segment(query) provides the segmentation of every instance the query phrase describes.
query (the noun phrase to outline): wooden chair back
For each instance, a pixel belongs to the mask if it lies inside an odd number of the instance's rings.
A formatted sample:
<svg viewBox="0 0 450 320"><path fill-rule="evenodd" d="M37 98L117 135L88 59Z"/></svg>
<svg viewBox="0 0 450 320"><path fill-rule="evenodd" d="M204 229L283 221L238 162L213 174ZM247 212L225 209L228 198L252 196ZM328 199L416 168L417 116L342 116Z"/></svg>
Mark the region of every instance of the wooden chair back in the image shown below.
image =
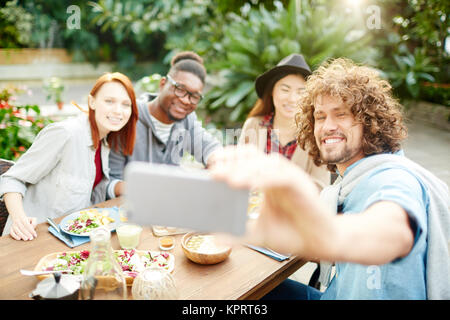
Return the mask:
<svg viewBox="0 0 450 320"><path fill-rule="evenodd" d="M2 201L0 201L0 235L2 234L9 214L6 207L5 203ZM13 161L2 159L0 159L0 175L1 175L7 171L14 163Z"/></svg>

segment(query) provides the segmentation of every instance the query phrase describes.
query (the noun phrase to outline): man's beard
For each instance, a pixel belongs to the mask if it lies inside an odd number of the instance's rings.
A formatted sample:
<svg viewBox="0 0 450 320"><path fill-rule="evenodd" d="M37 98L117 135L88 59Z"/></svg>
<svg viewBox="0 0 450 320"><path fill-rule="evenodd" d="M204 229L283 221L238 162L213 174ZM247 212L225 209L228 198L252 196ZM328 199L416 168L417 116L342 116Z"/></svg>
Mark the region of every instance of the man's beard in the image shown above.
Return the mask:
<svg viewBox="0 0 450 320"><path fill-rule="evenodd" d="M334 150L330 152L323 152L319 148L321 160L322 159L326 164L339 164L344 163L350 160L361 152L362 146L360 145L355 146L351 147L349 145L345 144L342 148ZM346 139L346 135L339 135L341 136Z"/></svg>
<svg viewBox="0 0 450 320"><path fill-rule="evenodd" d="M320 151L320 155L322 160L327 164L336 164L343 163L349 160L355 155L359 152L356 150L352 150L345 146L342 150L338 150L331 152L326 152L326 154L324 154L325 152Z"/></svg>

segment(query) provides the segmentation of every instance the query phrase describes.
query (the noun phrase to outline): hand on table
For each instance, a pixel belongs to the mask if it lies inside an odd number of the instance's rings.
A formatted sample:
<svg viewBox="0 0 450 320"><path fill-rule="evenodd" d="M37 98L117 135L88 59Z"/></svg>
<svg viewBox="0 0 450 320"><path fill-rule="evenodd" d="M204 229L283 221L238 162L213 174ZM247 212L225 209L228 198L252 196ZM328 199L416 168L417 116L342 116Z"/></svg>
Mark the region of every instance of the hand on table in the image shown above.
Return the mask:
<svg viewBox="0 0 450 320"><path fill-rule="evenodd" d="M10 236L16 240L32 240L37 237L37 233L36 233L35 229L37 225L37 219L34 217L29 217L22 215L21 216L14 218L10 231Z"/></svg>

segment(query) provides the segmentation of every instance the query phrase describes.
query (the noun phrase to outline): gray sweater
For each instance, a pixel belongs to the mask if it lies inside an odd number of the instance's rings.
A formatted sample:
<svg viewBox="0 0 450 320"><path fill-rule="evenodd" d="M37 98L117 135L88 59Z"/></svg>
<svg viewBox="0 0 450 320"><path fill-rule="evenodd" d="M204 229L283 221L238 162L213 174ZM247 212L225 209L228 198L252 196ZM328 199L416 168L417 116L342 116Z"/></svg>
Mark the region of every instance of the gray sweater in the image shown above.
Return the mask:
<svg viewBox="0 0 450 320"><path fill-rule="evenodd" d="M188 153L194 156L195 160L206 165L209 155L215 150L222 147L221 143L205 130L197 119L195 112L190 113L185 119L175 122L171 130L167 143L164 143L158 136L151 118L148 106L148 102L152 99L156 98L156 95L144 94L138 101L139 118L137 123L136 132L136 139L133 154L129 157L111 150L109 161L111 182L108 188L108 194L109 198L114 197L112 190L114 185L120 180L123 180L123 175L124 169L127 163L133 161L141 161L175 165L179 165L184 153Z"/></svg>

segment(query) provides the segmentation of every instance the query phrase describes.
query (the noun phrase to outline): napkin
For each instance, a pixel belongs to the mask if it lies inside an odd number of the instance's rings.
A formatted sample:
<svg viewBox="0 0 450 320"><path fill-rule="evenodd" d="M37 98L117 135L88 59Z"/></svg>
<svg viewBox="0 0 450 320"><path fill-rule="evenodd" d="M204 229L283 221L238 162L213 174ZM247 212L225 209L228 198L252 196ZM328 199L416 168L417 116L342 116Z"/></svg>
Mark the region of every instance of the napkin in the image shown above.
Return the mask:
<svg viewBox="0 0 450 320"><path fill-rule="evenodd" d="M90 241L90 237L88 236L74 236L68 235L72 240L74 244L74 245L69 244L65 238L61 236L61 234L56 230L53 227L49 226L48 231L51 233L60 240L64 242L65 244L71 248L81 245Z"/></svg>
<svg viewBox="0 0 450 320"><path fill-rule="evenodd" d="M268 256L278 261L283 261L289 259L289 256L286 256L282 254L277 253L271 250L265 249L267 248L252 245L246 244L246 246L252 249Z"/></svg>

